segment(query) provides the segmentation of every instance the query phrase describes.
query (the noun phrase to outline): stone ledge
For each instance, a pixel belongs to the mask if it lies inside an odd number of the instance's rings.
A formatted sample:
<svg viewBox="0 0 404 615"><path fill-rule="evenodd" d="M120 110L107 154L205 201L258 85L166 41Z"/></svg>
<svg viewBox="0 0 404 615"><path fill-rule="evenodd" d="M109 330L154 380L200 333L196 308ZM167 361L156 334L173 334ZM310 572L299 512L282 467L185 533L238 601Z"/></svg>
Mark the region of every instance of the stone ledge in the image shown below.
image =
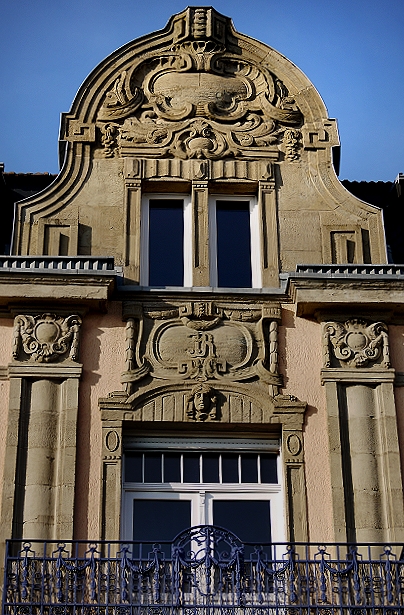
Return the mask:
<svg viewBox="0 0 404 615"><path fill-rule="evenodd" d="M45 363L38 364L31 362L14 362L9 364L7 368L9 377L17 378L19 377L50 378L80 378L82 373L83 364L66 361L61 363L43 364Z"/></svg>
<svg viewBox="0 0 404 615"><path fill-rule="evenodd" d="M302 317L314 317L318 320L338 314L340 317L346 315L352 316L357 314L369 318L381 319L388 323L404 324L404 275L371 274L361 275L352 274L310 273L297 272L289 274L287 290L290 298L297 305L297 316ZM322 269L322 266L313 266L312 269ZM324 315L328 312L328 316Z"/></svg>
<svg viewBox="0 0 404 615"><path fill-rule="evenodd" d="M25 270L4 271L0 270L0 316L9 317L16 311L23 310L27 303L32 308L34 304L40 309L44 309L40 306L51 307L54 302L64 301L66 310L67 303L74 303L78 309L85 307L104 311L105 302L110 299L116 285L116 278L113 272L108 271L109 275L95 276L90 272L76 275L72 272L48 272L44 276L37 270Z"/></svg>
<svg viewBox="0 0 404 615"><path fill-rule="evenodd" d="M364 383L368 384L373 383L394 383L395 377L395 371L393 368L385 369L338 368L337 368L323 368L321 371L321 382L323 385L327 382L356 383Z"/></svg>

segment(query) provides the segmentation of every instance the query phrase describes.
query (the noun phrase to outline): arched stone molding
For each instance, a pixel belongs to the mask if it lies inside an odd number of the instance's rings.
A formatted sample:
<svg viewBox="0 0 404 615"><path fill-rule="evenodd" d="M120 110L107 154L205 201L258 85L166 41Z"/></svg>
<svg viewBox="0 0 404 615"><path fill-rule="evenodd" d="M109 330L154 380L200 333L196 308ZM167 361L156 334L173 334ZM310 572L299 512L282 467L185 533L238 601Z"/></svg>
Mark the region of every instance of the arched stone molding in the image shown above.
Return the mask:
<svg viewBox="0 0 404 615"><path fill-rule="evenodd" d="M75 216L64 214L67 205L73 201L82 188L91 168L90 145L83 143L73 143L67 150L62 170L54 182L44 191L39 194L19 202L17 209L16 230L14 238L13 253L24 255L39 255L46 254L44 238L44 226L47 220L58 219L67 227L78 227L78 212L75 210ZM77 237L72 236L69 245L68 255L75 255L79 253L78 248Z"/></svg>
<svg viewBox="0 0 404 615"><path fill-rule="evenodd" d="M238 385L232 395L236 403L237 422L224 421L224 417L207 417L202 422L189 415L189 400L194 387L188 389L186 393L176 385L167 385L151 391L136 403L128 403L128 396L124 391L111 393L109 397L99 400L101 414L103 437L103 446L101 468L101 477L102 481L100 515L101 538L108 540L120 540L120 530L122 476L123 436L135 430L155 437L157 430L167 431L181 428L181 432L189 437L197 437L201 427L210 435L233 436L238 433L248 433L249 437L262 437L263 433L270 433L281 438L282 476L285 491L286 529L289 540L304 541L308 540L306 489L304 469L303 423L306 403L289 397L278 396L273 399L266 397L264 406L258 405L257 400L248 396L248 387ZM174 388L183 400L182 408L177 413L169 401L164 412L164 399L170 399ZM163 408L160 416L150 410L151 404L156 408ZM217 383L208 383L207 387L220 394L214 387Z"/></svg>

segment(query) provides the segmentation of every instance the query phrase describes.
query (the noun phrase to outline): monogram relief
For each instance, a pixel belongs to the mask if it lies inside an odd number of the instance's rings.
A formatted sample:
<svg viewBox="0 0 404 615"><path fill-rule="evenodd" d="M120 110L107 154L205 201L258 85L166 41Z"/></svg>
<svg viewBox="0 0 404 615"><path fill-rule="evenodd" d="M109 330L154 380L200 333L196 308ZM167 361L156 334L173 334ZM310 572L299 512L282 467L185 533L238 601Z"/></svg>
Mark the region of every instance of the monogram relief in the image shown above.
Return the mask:
<svg viewBox="0 0 404 615"><path fill-rule="evenodd" d="M181 382L190 381L205 383L212 380L240 382L255 378L279 386L278 363L277 323L275 319L279 317L278 310L270 310L244 304L222 306L212 302L192 302L175 307L171 305L159 310L149 306L142 306L141 324L137 325L137 318L128 317L126 329L126 361L127 371L121 376L129 396L133 393L135 383L147 377L149 378ZM269 324L264 327L263 322L268 319Z"/></svg>
<svg viewBox="0 0 404 615"><path fill-rule="evenodd" d="M186 377L198 380L206 380L220 376L220 372L224 374L227 370L226 362L217 358L213 335L199 331L190 336L191 345L186 349L186 353L191 358L178 364L178 373L182 374Z"/></svg>
<svg viewBox="0 0 404 615"><path fill-rule="evenodd" d="M29 360L41 363L55 362L69 359L73 361L78 361L79 333L82 321L78 315L72 315L65 318L54 314L46 313L38 316L26 315L18 315L15 319L14 323L13 346L12 353L15 360Z"/></svg>
<svg viewBox="0 0 404 615"><path fill-rule="evenodd" d="M146 354L149 362L154 365L154 376L166 378L170 374L182 380L191 379L203 381L225 377L234 379L242 378L242 370L250 373L252 360L254 353L254 340L250 330L240 323L213 320L209 321L189 319L187 325L182 322L156 323Z"/></svg>
<svg viewBox="0 0 404 615"><path fill-rule="evenodd" d="M386 324L379 322L369 324L365 321L360 319L350 319L343 324L336 322L327 322L324 326L324 357L325 367L346 366L358 368L374 364L380 364L386 368L390 367L388 332Z"/></svg>
<svg viewBox="0 0 404 615"><path fill-rule="evenodd" d="M121 72L105 94L97 120L104 157L133 155L156 158L163 157L185 159L217 159L225 157L261 157L284 141L287 159L295 159L299 153L298 132L289 128L302 126L302 116L284 84L261 64L256 64L231 51L226 44L226 36L214 36L198 24L207 24L209 9L201 9L188 16L194 25L189 29L187 41L178 36L174 43ZM220 27L225 28L225 21Z"/></svg>

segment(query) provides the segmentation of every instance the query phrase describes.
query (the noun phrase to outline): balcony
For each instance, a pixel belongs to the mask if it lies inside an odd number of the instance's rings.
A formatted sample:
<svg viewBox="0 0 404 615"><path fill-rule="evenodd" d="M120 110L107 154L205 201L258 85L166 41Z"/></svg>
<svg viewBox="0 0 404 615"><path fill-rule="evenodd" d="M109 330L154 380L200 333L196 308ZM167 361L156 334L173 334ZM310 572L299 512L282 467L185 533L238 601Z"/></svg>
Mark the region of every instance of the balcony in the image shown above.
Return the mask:
<svg viewBox="0 0 404 615"><path fill-rule="evenodd" d="M7 543L3 613L27 615L107 614L128 615L170 615L176 613L187 615L207 615L215 610L222 615L238 615L244 610L247 615L334 615L338 614L373 615L400 615L404 606L404 562L401 545L361 545L271 544L262 545L244 544L234 535L224 529L211 526L198 526L182 532L173 542L155 544L135 543L108 543L11 541Z"/></svg>

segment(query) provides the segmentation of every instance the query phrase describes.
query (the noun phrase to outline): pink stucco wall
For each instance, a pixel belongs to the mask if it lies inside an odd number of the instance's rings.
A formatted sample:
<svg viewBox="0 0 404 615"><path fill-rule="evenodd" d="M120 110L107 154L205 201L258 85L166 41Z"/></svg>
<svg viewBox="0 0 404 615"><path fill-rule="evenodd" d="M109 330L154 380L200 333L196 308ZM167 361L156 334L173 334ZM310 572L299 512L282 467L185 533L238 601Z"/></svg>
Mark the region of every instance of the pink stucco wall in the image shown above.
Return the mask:
<svg viewBox="0 0 404 615"><path fill-rule="evenodd" d="M333 541L333 524L331 507L326 504L332 502L326 403L324 387L321 386L320 373L322 366L321 324L296 317L294 307L285 305L282 314L282 323L279 334L280 348L280 370L283 375L285 386L283 393L293 395L308 404L304 428L305 466L308 505L309 539L313 541Z"/></svg>
<svg viewBox="0 0 404 615"><path fill-rule="evenodd" d="M398 372L404 373L404 326L394 326L389 326L390 357L392 366ZM397 424L401 463L401 471L404 487L404 387L395 387L395 398L397 418Z"/></svg>
<svg viewBox="0 0 404 615"><path fill-rule="evenodd" d="M0 432L0 502L2 501L1 492L3 484L3 477L5 458L5 451L7 430L9 395L9 380L0 380L0 423L1 427ZM1 319L0 324L0 366L7 366L12 359L13 319Z"/></svg>
<svg viewBox="0 0 404 615"><path fill-rule="evenodd" d="M122 320L120 303L110 303L107 314L90 314L85 316L83 320L80 355L80 359L83 364L83 374L79 392L79 405L77 438L76 496L75 500L74 533L76 539L99 539L99 528L101 452L101 421L98 400L113 391L122 390L120 375L124 370L125 324Z"/></svg>

